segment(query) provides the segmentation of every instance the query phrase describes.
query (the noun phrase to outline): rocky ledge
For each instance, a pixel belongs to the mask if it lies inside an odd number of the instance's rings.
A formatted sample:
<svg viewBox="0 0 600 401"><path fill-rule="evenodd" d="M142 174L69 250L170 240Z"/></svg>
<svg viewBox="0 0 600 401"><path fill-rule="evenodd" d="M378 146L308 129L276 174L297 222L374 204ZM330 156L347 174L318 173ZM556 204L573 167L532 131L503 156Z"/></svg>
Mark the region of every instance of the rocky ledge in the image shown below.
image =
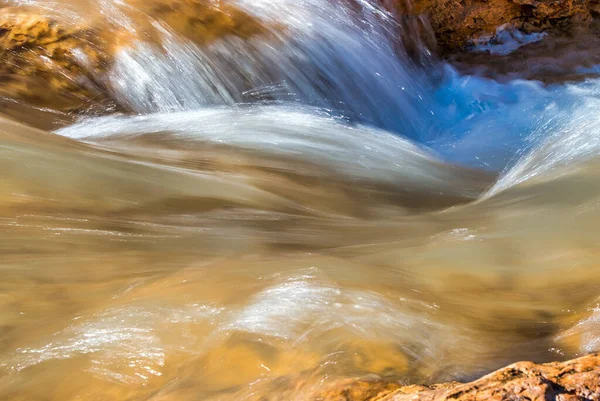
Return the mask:
<svg viewBox="0 0 600 401"><path fill-rule="evenodd" d="M411 385L405 386L390 382L361 380L348 380L331 384L326 389L307 390L305 386L297 383L288 391L281 392L271 399L262 401L419 401L481 401L485 400L500 401L569 401L600 400L600 354L594 354L565 362L538 364L531 362L519 362L494 372L470 383L452 382L428 386Z"/></svg>
<svg viewBox="0 0 600 401"><path fill-rule="evenodd" d="M440 49L444 53L450 53L462 48L467 45L487 41L495 35L498 27L507 26L529 33L552 29L568 29L572 27L580 28L592 24L595 19L600 16L600 0L414 0L394 0L394 5L401 15L410 16L425 16L429 19Z"/></svg>

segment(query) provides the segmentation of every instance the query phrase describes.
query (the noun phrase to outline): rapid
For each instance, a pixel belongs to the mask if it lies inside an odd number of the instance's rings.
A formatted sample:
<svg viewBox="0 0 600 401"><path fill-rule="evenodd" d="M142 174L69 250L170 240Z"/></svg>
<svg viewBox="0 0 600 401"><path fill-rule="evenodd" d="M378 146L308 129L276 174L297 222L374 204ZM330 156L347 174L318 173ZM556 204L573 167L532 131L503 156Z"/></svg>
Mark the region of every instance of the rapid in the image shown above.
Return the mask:
<svg viewBox="0 0 600 401"><path fill-rule="evenodd" d="M0 127L0 400L274 400L297 379L316 387L336 378L378 376L410 383L468 380L517 360L555 361L600 350L599 264L600 180L600 79L590 76L576 82L545 83L524 79L497 80L459 72L431 49L426 20L403 20L372 0L232 0L228 2L267 27L258 36L222 38L200 45L127 0L81 1L7 0L8 6L50 14L68 21L93 20L132 35L118 49L111 69L93 77L119 107L97 115L65 115L19 104L21 121L2 116ZM303 399L300 388L287 399Z"/></svg>

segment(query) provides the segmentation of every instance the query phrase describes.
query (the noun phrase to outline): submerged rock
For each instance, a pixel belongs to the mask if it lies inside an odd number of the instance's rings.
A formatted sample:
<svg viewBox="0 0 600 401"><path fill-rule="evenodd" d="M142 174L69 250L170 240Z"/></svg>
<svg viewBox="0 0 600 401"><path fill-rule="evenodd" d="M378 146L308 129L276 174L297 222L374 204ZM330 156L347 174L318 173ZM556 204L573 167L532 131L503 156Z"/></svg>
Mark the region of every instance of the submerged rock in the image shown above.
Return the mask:
<svg viewBox="0 0 600 401"><path fill-rule="evenodd" d="M156 21L166 25L175 32L187 38L200 45L205 45L227 36L234 36L246 39L259 34L265 34L268 30L255 18L228 2L216 2L204 0L129 0L128 3L136 13L142 11L147 17L138 22L148 31L153 31L152 23ZM134 15L130 16L135 19Z"/></svg>

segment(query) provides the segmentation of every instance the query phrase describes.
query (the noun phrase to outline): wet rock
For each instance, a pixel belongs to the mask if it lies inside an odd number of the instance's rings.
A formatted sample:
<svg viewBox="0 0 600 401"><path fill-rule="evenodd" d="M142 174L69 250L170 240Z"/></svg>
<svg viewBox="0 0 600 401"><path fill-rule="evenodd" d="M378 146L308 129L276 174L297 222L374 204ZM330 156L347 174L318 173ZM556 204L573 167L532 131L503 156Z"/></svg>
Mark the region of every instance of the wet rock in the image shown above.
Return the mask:
<svg viewBox="0 0 600 401"><path fill-rule="evenodd" d="M30 113L15 109L14 100L27 105L72 114L81 112L102 113L118 110L127 112L127 107L114 99L105 76L111 69L115 52L136 40L161 44L160 30L165 29L187 38L202 47L229 35L245 39L258 35L269 35L275 27L266 27L259 21L227 1L215 2L208 0L129 0L125 2L118 2L110 12L100 12L97 4L88 10L84 5L71 6L79 18L69 19L70 13L47 14L47 10L25 7L0 7L0 56L3 62L0 66L0 113L13 116ZM394 5L404 17L411 33L418 32L425 40L430 27L434 31L441 52L454 53L467 44L491 39L498 26L505 24L526 31L537 31L556 26L587 23L595 15L600 15L600 0L416 0L415 4L395 0ZM528 59L520 57L514 62L501 64L508 66L522 65L529 69ZM423 40L432 49L435 41ZM417 54L421 46L416 46L413 53ZM468 58L463 65L473 64Z"/></svg>
<svg viewBox="0 0 600 401"><path fill-rule="evenodd" d="M149 31L153 31L152 22L156 21L167 26L174 31L200 45L205 45L217 40L226 36L235 36L246 39L259 34L266 34L267 30L259 21L238 8L227 2L220 2L217 7L215 2L204 0L129 0L128 4L135 10L131 18L136 19L136 13L141 12L147 16L140 21L137 15L138 23Z"/></svg>
<svg viewBox="0 0 600 401"><path fill-rule="evenodd" d="M502 81L509 81L515 79L537 80L547 84L581 81L589 77L600 77L600 27L595 23L588 28L566 34L559 30L550 30L541 41L524 46L509 54L493 54L486 52L460 51L448 56L448 60L461 74L470 75L478 75Z"/></svg>
<svg viewBox="0 0 600 401"><path fill-rule="evenodd" d="M566 362L557 362L545 364L536 364L532 362L519 362L494 372L470 383L451 382L432 385L402 385L398 383L378 380L333 380L325 386L322 382L312 383L308 380L293 380L285 377L279 383L272 383L275 391L269 391L270 396L243 393L239 395L239 399L267 401L481 401L485 400L500 401L511 401L524 400L535 401L600 400L600 354L594 354ZM165 401L178 398L163 395L155 401Z"/></svg>
<svg viewBox="0 0 600 401"><path fill-rule="evenodd" d="M136 40L159 44L161 40L159 30L164 29L187 38L199 45L206 45L231 34L244 39L267 31L258 21L239 9L227 3L217 3L207 0L131 0L120 9L111 10L114 14L106 16L99 12L86 14L86 9L82 4L79 17L69 21L69 14L48 14L41 10L28 7L0 7L0 56L3 61L0 66L0 97L33 106L66 112L104 112L122 108L111 97L103 75L111 69L115 52ZM10 105L0 104L0 112L6 115L14 112Z"/></svg>
<svg viewBox="0 0 600 401"><path fill-rule="evenodd" d="M3 61L0 65L0 96L23 101L35 106L44 107L50 106L58 110L69 110L89 106L93 103L100 103L104 100L101 91L87 71L94 70L101 70L106 67L107 60L103 51L96 41L92 30L78 26L63 26L51 18L36 15L16 14L1 12L0 17L0 57Z"/></svg>
<svg viewBox="0 0 600 401"><path fill-rule="evenodd" d="M520 362L499 370L470 383L453 382L430 386L402 386L390 384L384 386L379 382L358 381L352 382L343 382L321 392L300 399L331 401L434 401L517 400L544 401L553 400L600 400L600 354L594 354L566 362L560 362L544 364L536 364L532 362Z"/></svg>
<svg viewBox="0 0 600 401"><path fill-rule="evenodd" d="M581 26L590 23L598 13L599 6L597 0L417 0L413 3L396 1L395 5L400 14L407 15L427 15L430 21L441 51L448 53L464 47L470 44L491 39L495 34L498 27L506 24L526 32L536 32L555 27L562 27Z"/></svg>

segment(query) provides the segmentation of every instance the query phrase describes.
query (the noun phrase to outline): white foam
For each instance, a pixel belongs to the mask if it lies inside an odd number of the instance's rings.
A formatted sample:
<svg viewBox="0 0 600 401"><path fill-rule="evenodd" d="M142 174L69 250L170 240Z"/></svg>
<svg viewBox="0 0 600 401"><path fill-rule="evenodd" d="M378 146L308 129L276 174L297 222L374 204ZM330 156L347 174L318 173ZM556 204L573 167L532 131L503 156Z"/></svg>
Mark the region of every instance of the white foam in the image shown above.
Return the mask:
<svg viewBox="0 0 600 401"><path fill-rule="evenodd" d="M446 194L463 193L471 190L462 186L458 173L436 160L432 153L410 141L384 131L369 127L348 125L317 110L297 107L261 107L231 108L212 108L189 112L159 114L131 117L110 117L85 120L79 124L56 131L60 135L87 141L101 141L106 138L121 139L140 137L148 134L159 133L165 138L176 138L180 144L226 146L259 152L267 157L284 156L324 166L348 177L384 182L411 190L435 190Z"/></svg>
<svg viewBox="0 0 600 401"><path fill-rule="evenodd" d="M583 354L588 354L600 351L600 308L598 306L590 310L591 314L588 318L582 320L574 326L558 335L555 339L558 343L559 342L568 338L575 336L580 338L580 352Z"/></svg>
<svg viewBox="0 0 600 401"><path fill-rule="evenodd" d="M265 336L273 337L296 344L315 341L328 332L339 329L353 338L365 339L378 342L393 343L415 358L431 357L443 350L443 336L448 334L448 328L429 320L424 311L433 311L430 307L420 306L421 312L414 311L412 303L407 300L391 301L380 295L373 292L341 288L330 281L319 279L318 275L310 277L302 276L290 278L281 283L265 289L254 297L247 306L238 311L233 311L229 319L222 328L224 330L251 333L266 341Z"/></svg>
<svg viewBox="0 0 600 401"><path fill-rule="evenodd" d="M528 44L538 42L544 39L548 35L544 32L535 32L527 34L509 25L503 25L497 28L495 37L484 37L477 41L470 50L476 52L488 52L493 55L507 55Z"/></svg>
<svg viewBox="0 0 600 401"><path fill-rule="evenodd" d="M191 305L180 309L153 309L136 306L132 306L115 309L109 309L97 315L79 320L75 319L70 327L54 335L52 340L38 347L20 348L2 364L13 370L18 371L47 361L68 359L84 356L90 357L89 371L106 379L124 382L146 382L151 376L161 376L167 351L156 326L167 321L174 325L191 321L204 321L209 322L219 314L220 310L211 306ZM128 368L123 370L124 362Z"/></svg>

